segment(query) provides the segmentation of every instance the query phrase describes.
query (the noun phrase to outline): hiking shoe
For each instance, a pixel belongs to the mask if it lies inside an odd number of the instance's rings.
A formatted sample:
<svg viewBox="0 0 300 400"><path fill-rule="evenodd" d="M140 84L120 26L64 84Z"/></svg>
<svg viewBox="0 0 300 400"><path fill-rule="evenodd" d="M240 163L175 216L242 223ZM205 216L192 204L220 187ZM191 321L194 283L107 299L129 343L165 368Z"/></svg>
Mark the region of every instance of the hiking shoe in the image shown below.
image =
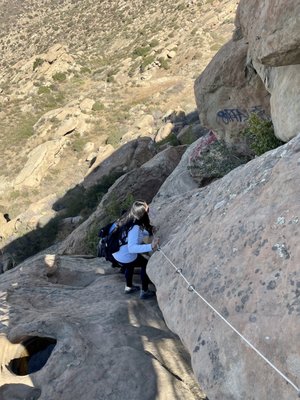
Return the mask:
<svg viewBox="0 0 300 400"><path fill-rule="evenodd" d="M128 294L136 292L141 289L140 288L139 286L134 286L134 285L131 287L125 286L125 291L124 289L125 294Z"/></svg>
<svg viewBox="0 0 300 400"><path fill-rule="evenodd" d="M148 290L147 291L141 290L140 295L140 299L147 299L155 296L157 294L154 291Z"/></svg>

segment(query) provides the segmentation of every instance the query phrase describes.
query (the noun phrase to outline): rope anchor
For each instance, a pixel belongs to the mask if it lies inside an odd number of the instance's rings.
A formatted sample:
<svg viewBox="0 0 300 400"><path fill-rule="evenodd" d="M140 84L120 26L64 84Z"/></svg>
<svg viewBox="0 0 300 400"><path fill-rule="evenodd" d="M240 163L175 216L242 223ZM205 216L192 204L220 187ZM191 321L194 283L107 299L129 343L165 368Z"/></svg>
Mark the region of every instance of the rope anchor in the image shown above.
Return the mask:
<svg viewBox="0 0 300 400"><path fill-rule="evenodd" d="M188 289L189 292L193 292L195 289L194 285L190 284L187 289Z"/></svg>

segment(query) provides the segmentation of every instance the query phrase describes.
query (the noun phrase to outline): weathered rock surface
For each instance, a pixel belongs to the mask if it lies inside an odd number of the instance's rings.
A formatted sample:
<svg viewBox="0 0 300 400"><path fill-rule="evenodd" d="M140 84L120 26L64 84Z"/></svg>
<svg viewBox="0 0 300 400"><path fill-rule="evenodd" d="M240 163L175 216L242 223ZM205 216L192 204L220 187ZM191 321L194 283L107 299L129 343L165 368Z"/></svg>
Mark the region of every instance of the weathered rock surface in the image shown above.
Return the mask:
<svg viewBox="0 0 300 400"><path fill-rule="evenodd" d="M96 211L62 242L59 247L59 251L68 254L87 254L87 249L86 238L89 231L94 228L95 232L102 226L111 221L108 220L109 216L108 208L117 200L119 204L124 203L130 194L135 199L143 199L150 203L162 184L177 166L187 146L178 146L176 147L170 147L158 154L139 168L136 168L122 176L112 185L107 193L103 198Z"/></svg>
<svg viewBox="0 0 300 400"><path fill-rule="evenodd" d="M124 277L99 259L90 259L52 256L46 253L29 260L3 275L0 284L0 365L0 396L2 400L30 399L39 400L61 399L118 400L123 398L134 400L173 399L196 400L204 398L195 381L189 363L189 356L177 337L169 331L164 322L155 300L143 301L139 300L138 294L128 295L123 294ZM44 359L45 354L35 346L26 346L26 342L49 338L55 343ZM8 365L19 373L13 374ZM43 367L39 364L43 361L47 363ZM25 356L29 356L28 363Z"/></svg>
<svg viewBox="0 0 300 400"><path fill-rule="evenodd" d="M93 101L90 99L84 99L87 100L80 103L78 101L68 104L64 107L58 108L45 113L37 122L34 126L35 134L31 139L31 141L35 140L38 138L50 139L63 137L72 133L76 133L80 135L83 135L92 129L92 124L85 122L87 118L82 105L83 103L86 108L88 103ZM89 120L93 122L92 116L89 116Z"/></svg>
<svg viewBox="0 0 300 400"><path fill-rule="evenodd" d="M271 68L254 62L253 64L264 82L265 82L266 87L271 94L270 103L272 119L276 136L283 141L286 142L296 136L300 131L300 103L299 99L300 95L299 91L300 83L300 65L293 65Z"/></svg>
<svg viewBox="0 0 300 400"><path fill-rule="evenodd" d="M180 161L177 166L162 185L159 190L159 196L163 196L165 198L170 198L173 196L180 195L198 187L198 185L195 181L191 176L189 172L188 167L189 159L194 150L197 145L197 141L187 148ZM150 213L152 213L153 209L150 209Z"/></svg>
<svg viewBox="0 0 300 400"><path fill-rule="evenodd" d="M239 41L230 41L219 51L201 75L195 80L195 97L200 116L201 123L205 126L215 131L220 139L224 139L228 145L236 147L242 153L247 151L245 140L239 133L245 128L245 124L251 113L255 113L265 118L269 116L270 110L270 97L259 76L252 71L247 74L247 53L248 47L244 40Z"/></svg>
<svg viewBox="0 0 300 400"><path fill-rule="evenodd" d="M144 137L138 139L132 140L113 152L108 151L108 157L104 159L101 152L92 166L82 185L86 188L90 187L98 183L106 176L113 174L121 174L141 166L144 163L153 157L156 153L155 145L152 139L148 137Z"/></svg>
<svg viewBox="0 0 300 400"><path fill-rule="evenodd" d="M68 75L70 70L74 71L79 71L80 67L76 63L73 57L69 53L68 46L58 43L49 48L49 50L45 53L40 54L31 57L25 64L22 59L13 65L13 69L17 71L13 76L11 83L18 84L20 89L18 93L19 99L30 94L36 94L38 90L37 86L33 84L35 80L42 79L44 83L48 86L54 81L53 76L58 73ZM14 99L12 95L10 99Z"/></svg>
<svg viewBox="0 0 300 400"><path fill-rule="evenodd" d="M152 221L159 229L162 250L175 265L170 264L161 252L154 253L149 262L149 274L157 289L159 304L168 325L180 337L192 356L192 364L198 380L202 383L209 398L226 400L239 399L247 400L260 399L289 400L297 396L294 388L272 369L252 350L193 292L187 290L188 282L243 335L297 385L299 381L300 353L298 344L300 339L299 298L300 273L298 266L299 257L300 213L299 198L300 194L299 169L300 135L287 144L235 169L223 178L202 189L195 189L172 197L163 195L168 192L168 178L150 206L156 219ZM174 266L181 269L187 283L175 271ZM169 184L173 186L171 178Z"/></svg>
<svg viewBox="0 0 300 400"><path fill-rule="evenodd" d="M161 127L157 133L156 137L155 138L156 142L158 142L166 138L171 134L174 127L173 123L169 122L166 123L166 124Z"/></svg>
<svg viewBox="0 0 300 400"><path fill-rule="evenodd" d="M30 205L27 210L20 214L16 217L12 219L8 222L0 224L0 229L1 235L0 242L2 247L6 244L13 242L27 233L33 230L39 229L47 224L51 219L55 217L56 213L53 208L53 206L57 200L57 194L52 194L42 199L35 203ZM33 245L24 242L24 246Z"/></svg>
<svg viewBox="0 0 300 400"><path fill-rule="evenodd" d="M47 173L50 168L55 165L59 162L59 158L65 144L65 140L63 139L61 140L57 139L42 143L30 152L28 156L28 159L24 167L14 181L13 185L17 188L21 186L35 187L39 185L41 181Z"/></svg>
<svg viewBox="0 0 300 400"><path fill-rule="evenodd" d="M288 2L281 0L265 1L257 0L250 2L246 0L240 0L237 10L236 25L241 34L249 41L249 51L254 59L265 65L272 66L278 66L294 64L300 64L300 37L299 33L300 17L300 4L298 0L291 0Z"/></svg>
<svg viewBox="0 0 300 400"><path fill-rule="evenodd" d="M300 20L300 5L297 0L287 3L282 0L276 0L272 2L256 0L252 2L241 0L239 4L235 23L236 29L232 40L223 46L195 83L195 92L197 105L201 120L208 128L215 130L220 137L225 139L227 143L239 144L243 153L243 143L239 143L238 136L248 118L249 113L254 112L264 118L270 114L274 125L275 135L283 141L287 141L296 136L300 130L299 110L300 46L299 24Z"/></svg>

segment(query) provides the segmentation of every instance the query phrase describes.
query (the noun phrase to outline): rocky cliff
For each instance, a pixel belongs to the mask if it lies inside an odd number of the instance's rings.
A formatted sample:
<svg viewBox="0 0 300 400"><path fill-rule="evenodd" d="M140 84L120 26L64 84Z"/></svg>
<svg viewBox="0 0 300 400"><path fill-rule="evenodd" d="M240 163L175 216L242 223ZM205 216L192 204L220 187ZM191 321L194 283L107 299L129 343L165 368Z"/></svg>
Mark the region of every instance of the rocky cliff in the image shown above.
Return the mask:
<svg viewBox="0 0 300 400"><path fill-rule="evenodd" d="M300 233L299 223L298 180L300 138L298 136L287 144L234 170L223 178L202 189L181 190L182 185L178 185L178 191L170 196L169 186L174 187L172 179L166 181L151 205L161 240L162 251L154 254L149 261L149 273L157 288L158 302L169 327L179 335L191 354L193 368L210 399L291 399L297 397L297 393L252 350L203 302L193 290L188 290L190 284L229 322L290 379L297 384L299 380L299 292L300 279L298 265L299 253L298 238ZM177 273L175 267L181 270L185 280Z"/></svg>
<svg viewBox="0 0 300 400"><path fill-rule="evenodd" d="M114 271L108 272L99 260L73 257L77 254L89 254L94 247L97 228L105 222L112 208L133 198L145 198L150 203L150 216L158 231L162 248L150 258L148 271L157 292L157 300L168 328L178 335L190 355L194 374L209 399L286 400L296 398L299 385L300 356L299 351L299 247L297 242L299 234L299 84L299 3L293 2L258 0L251 3L241 0L237 10L234 35L218 52L195 82L195 94L200 120L194 120L194 114L175 107L159 117L161 125L150 112L142 116L131 133L124 129L118 152L110 153L111 148L106 148L107 158L91 149L88 172L82 170L82 182L70 196L77 199L109 172L121 174L102 196L95 211L63 240L45 252L4 273L1 277L1 338L4 350L1 354L2 394L5 400L11 400L22 394L26 399L81 398L88 392L90 399L102 398L113 399L128 398L169 399L199 399L205 397L194 384L188 365L187 357L176 338L159 319L157 310L134 299L126 302L119 284L124 279ZM36 134L42 126L45 142L52 131L60 142L82 126L81 114L84 109L93 120L93 101L81 99L61 110L38 120L35 128ZM285 144L247 162L241 157L249 151L243 133L252 113L267 121L272 120L275 133ZM215 8L207 18L217 23L216 12L222 13L219 2L201 2L188 1L180 5L194 11L211 3ZM164 145L157 147L156 136L161 139L172 132L180 146ZM34 237L27 233L13 241L16 246L34 246ZM66 199L47 198L56 212L60 212ZM46 362L37 369L31 369L36 354L42 352ZM171 348L175 362L165 362L165 348ZM2 223L18 230L18 219ZM14 267L13 260L7 258L5 270ZM269 365L254 351L253 346L268 360ZM33 135L34 148L38 143L41 135ZM156 75L155 82L160 85L167 82ZM168 46L171 61L175 50ZM178 81L171 87L177 94ZM117 337L107 339L116 329ZM37 218L29 212L33 225ZM147 382L144 390L137 382ZM128 367L128 359L135 361ZM122 321L121 326L111 321ZM178 140L188 136L190 140Z"/></svg>

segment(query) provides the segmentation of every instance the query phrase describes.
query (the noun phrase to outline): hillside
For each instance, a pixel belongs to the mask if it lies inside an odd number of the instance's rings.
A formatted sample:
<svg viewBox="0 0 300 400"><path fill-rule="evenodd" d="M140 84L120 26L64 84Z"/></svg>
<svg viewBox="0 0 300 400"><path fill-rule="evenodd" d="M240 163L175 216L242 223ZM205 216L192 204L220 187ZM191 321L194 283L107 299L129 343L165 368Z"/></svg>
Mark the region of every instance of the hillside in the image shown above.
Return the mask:
<svg viewBox="0 0 300 400"><path fill-rule="evenodd" d="M299 394L300 336L299 206L300 92L300 2L279 0L234 1L200 0L153 2L40 2L34 1L22 3L2 3L2 50L5 54L0 85L1 139L3 150L0 184L0 365L0 396L2 400L30 399L87 399L174 400L231 399L289 400ZM144 199L149 205L147 212L155 230L154 239L147 269L154 293L146 300L143 291L124 291L124 276L96 253L99 229L116 218L131 206L134 199ZM140 283L138 274L134 274L134 285Z"/></svg>
<svg viewBox="0 0 300 400"><path fill-rule="evenodd" d="M179 107L188 111L195 109L193 89L194 79L206 65L218 49L232 34L236 1L208 1L204 2L182 1L154 1L146 5L143 1L123 2L104 1L99 4L83 1L24 1L21 8L19 2L1 1L0 47L2 56L0 63L0 135L2 152L0 186L1 194L0 211L14 217L29 204L53 192L53 186L61 188L61 192L80 182L88 169L88 163L84 162L82 149L86 143L92 142L97 146L110 143L115 147L119 145L121 137L133 128L135 122L150 113L158 121L168 110ZM91 99L96 103L92 111L84 118L88 125L80 134L70 135L70 142L58 164L51 167L39 185L32 190L21 187L16 188L11 183L27 161L29 152L46 139L41 131L37 133L33 126L45 113L85 98ZM63 45L63 56L55 62L48 57L47 68L44 61L46 53L57 44ZM76 176L70 172L76 168Z"/></svg>

